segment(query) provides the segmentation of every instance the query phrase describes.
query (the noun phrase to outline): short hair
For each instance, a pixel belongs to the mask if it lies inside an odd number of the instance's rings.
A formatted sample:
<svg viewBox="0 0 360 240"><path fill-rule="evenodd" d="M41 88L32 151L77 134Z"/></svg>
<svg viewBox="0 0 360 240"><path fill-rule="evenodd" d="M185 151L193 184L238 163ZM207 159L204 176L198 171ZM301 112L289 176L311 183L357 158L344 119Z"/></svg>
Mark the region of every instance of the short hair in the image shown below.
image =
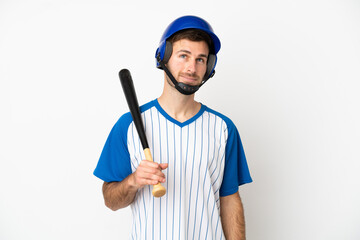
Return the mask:
<svg viewBox="0 0 360 240"><path fill-rule="evenodd" d="M209 53L214 53L214 49L211 37L204 31L197 29L185 29L178 32L177 32L168 39L169 42L173 44L175 42L184 39L197 42L204 41L206 42L209 49Z"/></svg>

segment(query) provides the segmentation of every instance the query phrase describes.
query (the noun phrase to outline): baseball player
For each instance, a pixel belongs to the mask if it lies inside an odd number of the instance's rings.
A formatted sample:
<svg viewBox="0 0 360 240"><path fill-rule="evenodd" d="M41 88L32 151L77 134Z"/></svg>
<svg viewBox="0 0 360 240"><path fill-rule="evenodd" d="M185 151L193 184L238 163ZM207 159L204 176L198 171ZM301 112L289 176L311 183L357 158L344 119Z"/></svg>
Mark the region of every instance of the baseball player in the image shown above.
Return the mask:
<svg viewBox="0 0 360 240"><path fill-rule="evenodd" d="M175 20L166 28L155 54L157 68L164 70L164 86L161 96L141 106L140 110L149 144L155 162L145 160L140 141L130 113L123 114L111 130L93 175L103 180L103 193L106 206L113 210L131 206L133 216L130 239L245 239L245 223L242 203L237 189L240 185L252 182L238 130L229 118L199 102L194 100L195 92L214 75L218 52L221 46L220 41L207 21L195 16L184 16ZM151 186L160 183L167 188L167 192L163 197L155 198L151 193Z"/></svg>

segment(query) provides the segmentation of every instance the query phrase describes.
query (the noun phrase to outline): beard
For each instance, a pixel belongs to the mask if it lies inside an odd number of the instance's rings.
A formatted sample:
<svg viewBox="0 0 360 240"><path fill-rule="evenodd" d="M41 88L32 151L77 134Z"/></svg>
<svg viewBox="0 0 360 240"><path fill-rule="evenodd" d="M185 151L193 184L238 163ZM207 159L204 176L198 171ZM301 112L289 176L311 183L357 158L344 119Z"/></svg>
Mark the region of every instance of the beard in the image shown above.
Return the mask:
<svg viewBox="0 0 360 240"><path fill-rule="evenodd" d="M167 86L171 89L175 89L182 94L187 95L191 95L195 93L201 86L203 81L199 82L200 78L195 74L183 73L179 72L176 79L169 70L165 70L165 75L166 81L168 85L163 86L165 87ZM182 78L180 77L184 78L185 82L183 81L179 81L178 79Z"/></svg>

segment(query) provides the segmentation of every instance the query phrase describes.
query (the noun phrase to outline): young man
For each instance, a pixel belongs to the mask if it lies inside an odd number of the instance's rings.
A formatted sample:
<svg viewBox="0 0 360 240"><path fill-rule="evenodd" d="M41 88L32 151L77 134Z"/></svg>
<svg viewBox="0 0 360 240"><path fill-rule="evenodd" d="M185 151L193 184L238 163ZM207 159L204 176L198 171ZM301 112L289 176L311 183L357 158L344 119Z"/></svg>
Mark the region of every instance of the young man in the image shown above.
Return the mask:
<svg viewBox="0 0 360 240"><path fill-rule="evenodd" d="M235 126L230 119L200 103L195 101L194 94L213 74L217 59L216 55L220 48L220 41L206 21L194 16L185 16L177 19L169 25L161 39L159 47L156 52L157 67L164 70L164 89L160 97L142 106L141 111L150 148L155 162L146 161L130 113L124 114L114 126L107 140L94 174L104 181L103 192L106 206L113 210L131 206L133 217L133 226L130 239L245 239L245 223L242 203L238 191L238 186L252 181L248 168L239 134ZM166 187L167 192L162 198L154 198L151 193L152 186L160 182Z"/></svg>

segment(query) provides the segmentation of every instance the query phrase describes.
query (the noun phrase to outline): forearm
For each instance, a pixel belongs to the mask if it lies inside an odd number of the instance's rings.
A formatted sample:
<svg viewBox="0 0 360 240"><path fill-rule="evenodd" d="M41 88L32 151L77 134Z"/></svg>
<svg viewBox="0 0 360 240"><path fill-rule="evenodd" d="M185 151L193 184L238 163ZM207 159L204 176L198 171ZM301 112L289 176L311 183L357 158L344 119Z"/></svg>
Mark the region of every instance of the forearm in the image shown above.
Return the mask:
<svg viewBox="0 0 360 240"><path fill-rule="evenodd" d="M107 207L114 211L129 206L133 201L137 192L138 188L135 186L133 178L134 178L133 174L132 174L120 182L104 182L103 187L103 193L105 204Z"/></svg>
<svg viewBox="0 0 360 240"><path fill-rule="evenodd" d="M239 195L240 194L236 193L226 197L222 197L220 201L221 207L220 211L222 224L225 237L228 240L246 240L245 229L245 222L243 206Z"/></svg>
<svg viewBox="0 0 360 240"><path fill-rule="evenodd" d="M121 208L127 207L129 205L133 202L136 195L137 191L145 186L150 185L154 185L160 182L165 182L165 175L161 172L168 167L167 163L158 164L154 162L146 160L140 161L140 163L135 172L131 174L121 182L112 182L110 183L104 182L103 187L103 193L106 206L115 211Z"/></svg>

